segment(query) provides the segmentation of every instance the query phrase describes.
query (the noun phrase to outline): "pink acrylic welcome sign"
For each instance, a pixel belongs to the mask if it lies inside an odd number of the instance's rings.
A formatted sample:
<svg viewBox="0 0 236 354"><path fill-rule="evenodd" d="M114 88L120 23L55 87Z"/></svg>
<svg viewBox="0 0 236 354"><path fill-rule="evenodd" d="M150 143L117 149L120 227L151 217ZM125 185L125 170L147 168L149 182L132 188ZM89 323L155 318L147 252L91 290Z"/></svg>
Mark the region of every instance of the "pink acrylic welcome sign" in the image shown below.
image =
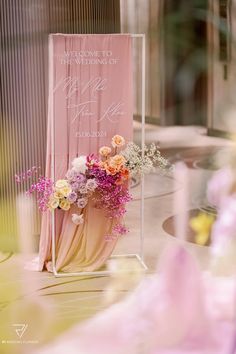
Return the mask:
<svg viewBox="0 0 236 354"><path fill-rule="evenodd" d="M78 156L93 153L97 154L100 147L104 145L110 145L111 139L115 134L121 135L128 141L132 140L133 103L132 96L132 39L130 35L76 35L52 34L49 41L50 62L49 69L49 103L46 176L57 180L63 178L70 167L73 159ZM50 211L45 212L43 216L40 243L40 269L46 268L51 271L52 262L52 232L55 236L55 271L68 272L87 272L99 269L111 255L117 242L115 239L107 242L104 236L109 233L113 225L113 220L105 217L103 211L95 208L91 201L84 209L84 224L76 225L71 221L72 215L75 211L73 206L69 211L56 210L53 224Z"/></svg>

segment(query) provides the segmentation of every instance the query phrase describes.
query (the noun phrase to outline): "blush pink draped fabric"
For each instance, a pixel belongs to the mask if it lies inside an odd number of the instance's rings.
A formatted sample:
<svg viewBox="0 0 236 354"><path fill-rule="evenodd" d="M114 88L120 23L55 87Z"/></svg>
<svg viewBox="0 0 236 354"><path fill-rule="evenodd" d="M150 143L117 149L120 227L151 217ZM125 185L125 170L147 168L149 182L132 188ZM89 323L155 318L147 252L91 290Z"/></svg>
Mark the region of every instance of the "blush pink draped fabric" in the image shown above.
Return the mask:
<svg viewBox="0 0 236 354"><path fill-rule="evenodd" d="M49 72L49 105L47 147L46 175L51 177L52 156L54 156L54 174L55 180L63 178L75 157L92 153L98 153L98 149L104 145L110 145L111 139L115 134L123 135L127 142L132 140L133 105L132 98L132 39L130 35L72 35L56 34L50 35L49 46L50 55ZM57 210L55 214L56 244L56 270L61 271L92 271L100 268L113 252L117 240L106 242L105 235L110 233L114 221L106 217L102 210L95 209L91 201L83 212L85 221L82 225L77 226L71 222L71 215L79 210L74 207L67 211ZM40 242L39 261L40 271L45 267L50 270L51 266L51 215L49 211L43 214Z"/></svg>

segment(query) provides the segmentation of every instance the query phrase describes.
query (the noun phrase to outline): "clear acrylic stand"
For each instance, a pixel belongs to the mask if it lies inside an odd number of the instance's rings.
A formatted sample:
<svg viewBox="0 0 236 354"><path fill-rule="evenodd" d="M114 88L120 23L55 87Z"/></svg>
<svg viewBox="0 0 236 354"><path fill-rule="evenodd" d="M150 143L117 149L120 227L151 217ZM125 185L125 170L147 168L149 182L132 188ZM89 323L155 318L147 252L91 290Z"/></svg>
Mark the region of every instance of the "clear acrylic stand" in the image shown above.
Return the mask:
<svg viewBox="0 0 236 354"><path fill-rule="evenodd" d="M140 181L141 185L141 194L140 217L140 230L139 251L136 253L121 254L117 254L111 255L109 259L117 259L121 258L128 259L132 258L136 259L144 270L147 270L148 268L144 261L144 177L142 176ZM52 266L53 274L57 277L87 276L106 276L112 273L112 270L91 271L75 272L58 272L56 269L56 249L55 226L55 214L52 210ZM134 39L141 39L142 43L142 59L141 82L141 139L142 155L144 155L145 133L145 34L133 34L130 36ZM51 128L52 137L51 135L52 147L52 155L51 174L53 181L54 179L54 118L51 121ZM49 78L49 92L53 93L53 82L52 78ZM52 49L49 48L49 57L53 57ZM49 66L52 65L49 59ZM51 73L53 68L51 66L50 71ZM50 117L53 117L52 113Z"/></svg>

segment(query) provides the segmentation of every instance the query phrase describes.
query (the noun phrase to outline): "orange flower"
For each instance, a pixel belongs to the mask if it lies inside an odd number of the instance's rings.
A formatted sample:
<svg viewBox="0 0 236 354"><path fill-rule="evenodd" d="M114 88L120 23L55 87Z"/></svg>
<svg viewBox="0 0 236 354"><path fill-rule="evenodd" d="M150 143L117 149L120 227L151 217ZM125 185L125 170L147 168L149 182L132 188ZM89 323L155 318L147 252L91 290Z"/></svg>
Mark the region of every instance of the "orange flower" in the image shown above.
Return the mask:
<svg viewBox="0 0 236 354"><path fill-rule="evenodd" d="M127 180L129 177L129 170L125 168L121 170L121 175L123 179Z"/></svg>
<svg viewBox="0 0 236 354"><path fill-rule="evenodd" d="M124 166L125 162L126 162L125 158L121 155L116 155L110 159L109 162L110 166L111 166L118 169L119 171L121 167Z"/></svg>
<svg viewBox="0 0 236 354"><path fill-rule="evenodd" d="M109 160L108 160L104 162L102 162L100 163L100 167L106 171L108 175L109 174L114 175L118 172L117 169L109 164Z"/></svg>
<svg viewBox="0 0 236 354"><path fill-rule="evenodd" d="M114 155L116 156L112 157L105 161L101 162L100 163L100 167L105 170L106 170L107 174L115 175L117 173L121 171L124 167L125 162L126 162L125 158L121 155Z"/></svg>
<svg viewBox="0 0 236 354"><path fill-rule="evenodd" d="M118 180L117 179L116 184L122 184L127 180L129 179L130 174L128 169L124 168L122 168L120 172L120 176Z"/></svg>

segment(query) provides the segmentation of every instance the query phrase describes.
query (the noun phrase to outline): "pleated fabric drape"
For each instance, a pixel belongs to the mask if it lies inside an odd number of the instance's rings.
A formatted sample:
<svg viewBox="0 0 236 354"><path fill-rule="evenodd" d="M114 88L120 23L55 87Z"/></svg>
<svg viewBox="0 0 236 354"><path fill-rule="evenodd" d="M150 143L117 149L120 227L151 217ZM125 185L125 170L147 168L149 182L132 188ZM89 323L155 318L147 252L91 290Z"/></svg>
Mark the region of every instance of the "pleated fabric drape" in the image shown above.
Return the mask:
<svg viewBox="0 0 236 354"><path fill-rule="evenodd" d="M23 192L29 184L25 185L15 185L14 174L28 169L34 165L41 166L41 171L43 175L46 158L47 102L48 98L48 33L116 33L120 31L120 7L119 0L1 0L0 5L1 46L0 55L0 83L1 87L0 98L0 167L0 249L6 251L17 250L17 228L15 210L15 199L18 193ZM37 247L40 230L40 214L35 212L34 229L35 247Z"/></svg>

